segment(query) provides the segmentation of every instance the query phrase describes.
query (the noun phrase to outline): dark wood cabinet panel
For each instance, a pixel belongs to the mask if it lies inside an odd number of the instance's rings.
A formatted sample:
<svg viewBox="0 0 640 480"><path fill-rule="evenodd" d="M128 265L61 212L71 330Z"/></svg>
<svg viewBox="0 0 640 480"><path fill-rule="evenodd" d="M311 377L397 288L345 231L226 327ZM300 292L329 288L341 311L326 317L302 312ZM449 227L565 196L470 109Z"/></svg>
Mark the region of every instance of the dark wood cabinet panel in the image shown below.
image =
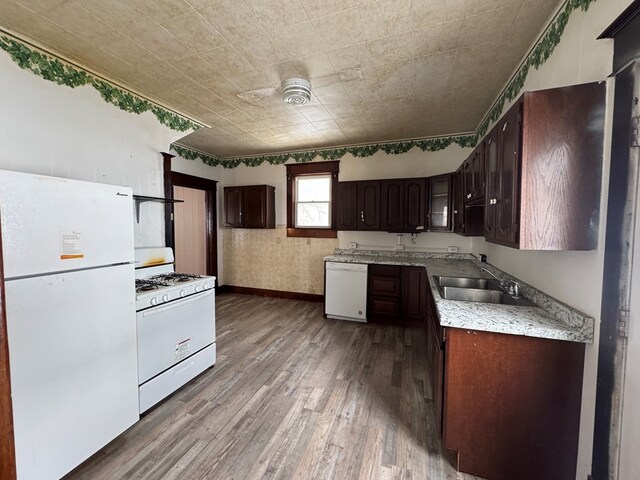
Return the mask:
<svg viewBox="0 0 640 480"><path fill-rule="evenodd" d="M339 182L337 186L336 197L336 205L337 209L336 220L336 226L337 230L357 230L358 224L358 182Z"/></svg>
<svg viewBox="0 0 640 480"><path fill-rule="evenodd" d="M380 230L381 223L380 220L380 195L381 181L360 181L357 188L358 202L358 209L357 224L358 230Z"/></svg>
<svg viewBox="0 0 640 480"><path fill-rule="evenodd" d="M390 180L383 180L381 183L381 229L386 231L395 232L402 232L405 227L405 180L399 179L394 179Z"/></svg>
<svg viewBox="0 0 640 480"><path fill-rule="evenodd" d="M498 123L499 147L499 195L496 199L495 205L496 213L495 240L501 243L512 246L517 246L519 230L519 192L521 149L521 102L516 102Z"/></svg>
<svg viewBox="0 0 640 480"><path fill-rule="evenodd" d="M224 204L225 226L240 228L275 228L275 187L267 185L253 185L251 186L229 187L224 187Z"/></svg>
<svg viewBox="0 0 640 480"><path fill-rule="evenodd" d="M467 201L474 200L484 197L485 191L485 144L482 140L475 149L469 158L471 177L471 185L466 198Z"/></svg>
<svg viewBox="0 0 640 480"><path fill-rule="evenodd" d="M394 277L373 276L370 284L371 290L371 294L375 296L385 296L399 298L400 294L400 278Z"/></svg>
<svg viewBox="0 0 640 480"><path fill-rule="evenodd" d="M453 213L452 211L453 219L453 229L456 234L465 235L464 203L464 196L465 192L464 187L464 167L468 163L465 161L453 175Z"/></svg>
<svg viewBox="0 0 640 480"><path fill-rule="evenodd" d="M426 230L426 203L427 199L426 190L426 179L422 178L406 179L404 188L405 194L404 232L420 232Z"/></svg>
<svg viewBox="0 0 640 480"><path fill-rule="evenodd" d="M522 336L449 328L447 332L445 352L444 443L447 448L458 452L459 471L494 480L563 480L575 478L583 377L584 344Z"/></svg>
<svg viewBox="0 0 640 480"><path fill-rule="evenodd" d="M496 207L495 202L500 193L499 188L499 158L497 126L485 137L485 190L484 235L488 240L495 238L496 215Z"/></svg>
<svg viewBox="0 0 640 480"><path fill-rule="evenodd" d="M379 297L371 296L368 307L370 315L372 315L374 319L388 317L394 319L400 317L401 311L400 300L399 298Z"/></svg>
<svg viewBox="0 0 640 480"><path fill-rule="evenodd" d="M526 93L524 97L523 121L521 218L519 245L521 249L552 250L589 250L597 248L601 183L604 121L606 98L605 82L600 82Z"/></svg>
<svg viewBox="0 0 640 480"><path fill-rule="evenodd" d="M235 227L239 228L243 226L242 212L243 198L242 187L224 187L224 225L227 227Z"/></svg>
<svg viewBox="0 0 640 480"><path fill-rule="evenodd" d="M427 281L426 270L422 267L403 267L402 272L402 297L403 315L408 320L416 322L425 322L426 304Z"/></svg>
<svg viewBox="0 0 640 480"><path fill-rule="evenodd" d="M429 197L428 228L429 231L451 231L451 182L452 178L451 174L445 174L432 177L429 177L428 182Z"/></svg>

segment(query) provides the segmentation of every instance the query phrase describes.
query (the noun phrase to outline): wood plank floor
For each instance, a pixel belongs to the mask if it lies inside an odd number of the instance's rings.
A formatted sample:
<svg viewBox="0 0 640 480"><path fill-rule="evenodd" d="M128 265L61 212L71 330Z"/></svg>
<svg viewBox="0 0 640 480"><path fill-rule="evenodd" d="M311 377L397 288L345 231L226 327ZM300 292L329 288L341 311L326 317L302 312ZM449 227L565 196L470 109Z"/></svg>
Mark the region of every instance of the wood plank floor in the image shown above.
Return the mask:
<svg viewBox="0 0 640 480"><path fill-rule="evenodd" d="M442 456L439 441L434 432L433 406L426 367L425 336L422 330L323 319L321 304L241 295L226 294L217 297L217 327L218 359L216 365L148 413L134 426L69 475L67 479L163 479L428 479L433 480L448 479L471 480L477 477L457 473Z"/></svg>

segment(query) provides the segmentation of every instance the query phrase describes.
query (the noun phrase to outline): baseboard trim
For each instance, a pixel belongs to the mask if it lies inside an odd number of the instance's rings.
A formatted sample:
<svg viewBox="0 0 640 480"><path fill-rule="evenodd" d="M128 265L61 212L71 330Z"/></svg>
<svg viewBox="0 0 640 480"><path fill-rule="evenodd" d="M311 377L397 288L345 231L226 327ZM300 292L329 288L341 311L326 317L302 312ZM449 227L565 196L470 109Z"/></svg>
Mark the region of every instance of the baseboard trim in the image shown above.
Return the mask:
<svg viewBox="0 0 640 480"><path fill-rule="evenodd" d="M231 293L253 295L267 297L288 299L322 303L324 302L324 295L296 292L285 291L265 289L228 285L222 285L216 289L216 293L220 294L225 293Z"/></svg>

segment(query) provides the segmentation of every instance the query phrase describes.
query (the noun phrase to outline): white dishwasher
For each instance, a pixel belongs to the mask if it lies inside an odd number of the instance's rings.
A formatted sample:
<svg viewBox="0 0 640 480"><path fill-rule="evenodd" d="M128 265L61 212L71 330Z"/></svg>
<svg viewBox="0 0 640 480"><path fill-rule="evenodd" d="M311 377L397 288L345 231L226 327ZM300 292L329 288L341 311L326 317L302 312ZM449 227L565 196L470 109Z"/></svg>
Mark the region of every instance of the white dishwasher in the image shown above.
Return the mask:
<svg viewBox="0 0 640 480"><path fill-rule="evenodd" d="M367 284L367 265L326 261L325 266L325 313L328 318L366 322Z"/></svg>

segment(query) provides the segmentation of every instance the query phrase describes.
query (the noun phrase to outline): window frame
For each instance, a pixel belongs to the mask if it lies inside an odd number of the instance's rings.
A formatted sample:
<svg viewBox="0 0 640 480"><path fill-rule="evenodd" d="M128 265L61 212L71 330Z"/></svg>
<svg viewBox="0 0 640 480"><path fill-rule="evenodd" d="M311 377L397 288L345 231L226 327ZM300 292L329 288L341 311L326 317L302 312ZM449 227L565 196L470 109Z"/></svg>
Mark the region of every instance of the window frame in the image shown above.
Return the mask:
<svg viewBox="0 0 640 480"><path fill-rule="evenodd" d="M314 162L297 164L290 164L286 165L287 173L287 236L292 237L319 238L337 238L335 198L338 186L339 161L327 161L325 162ZM296 227L295 214L296 216L296 178L304 176L315 176L318 175L331 175L330 218L331 225L329 228L325 227Z"/></svg>

